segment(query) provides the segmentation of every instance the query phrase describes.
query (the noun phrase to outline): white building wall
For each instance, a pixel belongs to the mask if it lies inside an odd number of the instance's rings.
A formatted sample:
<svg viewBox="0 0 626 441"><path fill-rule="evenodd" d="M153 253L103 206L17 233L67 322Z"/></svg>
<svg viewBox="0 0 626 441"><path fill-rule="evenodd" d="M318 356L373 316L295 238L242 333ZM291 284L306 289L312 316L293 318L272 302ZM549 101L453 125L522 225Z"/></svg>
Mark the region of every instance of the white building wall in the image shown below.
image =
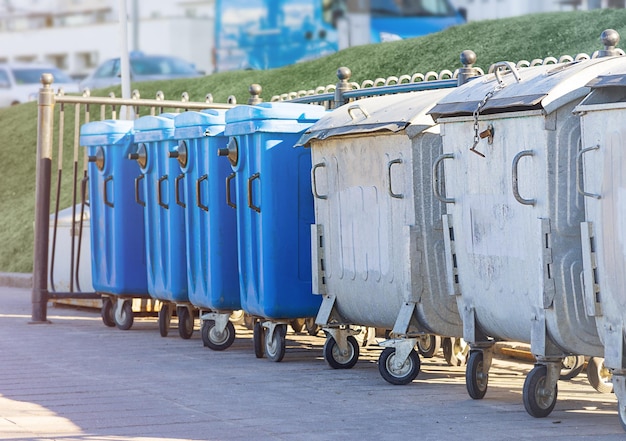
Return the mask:
<svg viewBox="0 0 626 441"><path fill-rule="evenodd" d="M28 61L51 62L74 76L81 77L91 72L98 64L107 59L119 56L121 49L117 8L119 0L19 0L19 6L10 10L0 8L0 19L9 24L0 28L0 61ZM182 2L171 0L138 0L140 20L132 20L133 0L126 0L129 11L128 27L129 51L136 47L143 52L153 54L175 55L194 63L198 69L208 73L213 71L211 52L214 39L213 1L202 0ZM104 22L91 22L86 16L81 20L88 24L80 24L80 16L60 20L68 25L55 27L42 27L40 19L28 21L29 14L41 14L54 12L57 18L61 13L101 10L111 8ZM138 24L138 47L133 42L134 23ZM19 31L9 23L20 22ZM12 14L19 15L19 19L11 21Z"/></svg>
<svg viewBox="0 0 626 441"><path fill-rule="evenodd" d="M536 13L575 10L573 9L584 10L603 8L624 8L626 5L626 0L451 0L454 6L458 8L462 7L466 9L468 14L468 20L473 21L489 19L496 19Z"/></svg>

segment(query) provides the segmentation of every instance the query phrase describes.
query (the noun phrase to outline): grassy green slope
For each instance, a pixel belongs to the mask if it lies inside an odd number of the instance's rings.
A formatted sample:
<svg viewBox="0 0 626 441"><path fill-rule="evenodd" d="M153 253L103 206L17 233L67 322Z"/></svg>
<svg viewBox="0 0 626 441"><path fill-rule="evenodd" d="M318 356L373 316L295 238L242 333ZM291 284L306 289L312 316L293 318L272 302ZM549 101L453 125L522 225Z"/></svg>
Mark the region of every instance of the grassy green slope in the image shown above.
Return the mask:
<svg viewBox="0 0 626 441"><path fill-rule="evenodd" d="M202 101L207 93L211 93L216 102L224 102L229 95L235 95L239 103L247 102L249 84L257 83L263 86L262 98L269 100L273 95L336 83L336 69L341 66L347 66L353 71L352 80L360 82L366 79L459 68L459 53L466 49L474 49L478 58L477 65L486 70L490 64L503 60L514 61L582 53L591 53L602 48L599 36L604 29L611 28L626 36L626 10L598 10L589 12L574 12L533 15L517 18L472 23L420 38L389 43L351 48L321 59L269 71L244 71L221 73L191 80L145 83L133 86L138 88L144 98L152 98L161 89L167 99L178 99L183 91L188 91L191 100ZM28 272L32 270L32 251L36 150L36 128L37 108L34 102L6 109L0 109L1 156L0 167L0 271L15 272ZM105 96L109 89L94 93ZM114 92L119 96L119 88L112 88ZM65 200L62 208L69 204Z"/></svg>

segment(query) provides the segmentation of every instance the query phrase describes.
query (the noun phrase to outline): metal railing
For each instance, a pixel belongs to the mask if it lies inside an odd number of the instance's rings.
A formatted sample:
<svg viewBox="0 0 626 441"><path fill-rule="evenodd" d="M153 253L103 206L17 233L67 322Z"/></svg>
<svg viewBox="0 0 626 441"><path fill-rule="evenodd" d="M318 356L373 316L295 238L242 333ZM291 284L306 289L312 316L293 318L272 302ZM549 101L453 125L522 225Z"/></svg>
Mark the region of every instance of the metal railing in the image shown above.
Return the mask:
<svg viewBox="0 0 626 441"><path fill-rule="evenodd" d="M88 205L87 185L87 170L88 160L86 151L81 152L79 141L80 126L94 119L116 119L126 115L136 118L144 114L156 115L168 111L176 112L207 109L228 109L236 104L234 97L230 97L228 103L213 103L211 95L207 95L204 102L190 102L186 93L182 94L180 101L165 100L162 92L158 92L155 99L141 99L138 92L134 90L132 99L110 97L91 97L87 90L83 96L69 96L54 93L52 75L44 73L38 101L36 193L32 303L32 322L47 322L47 301L55 299L87 299L100 297L99 293L83 290L79 283L81 246L83 239L85 210ZM61 204L70 202L71 206L69 265L69 290L58 290L54 274L55 266L58 262L57 235ZM64 171L69 165L71 169L70 176L65 176ZM56 182L53 188L53 174L55 170ZM53 158L56 159L56 170L53 169Z"/></svg>

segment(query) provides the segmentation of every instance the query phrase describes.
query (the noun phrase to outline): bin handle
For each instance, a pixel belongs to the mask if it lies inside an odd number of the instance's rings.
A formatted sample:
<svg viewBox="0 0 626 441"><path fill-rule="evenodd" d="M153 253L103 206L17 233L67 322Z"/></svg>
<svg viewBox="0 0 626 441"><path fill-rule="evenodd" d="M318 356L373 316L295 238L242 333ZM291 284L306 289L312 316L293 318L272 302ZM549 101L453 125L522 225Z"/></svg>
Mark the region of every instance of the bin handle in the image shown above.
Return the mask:
<svg viewBox="0 0 626 441"><path fill-rule="evenodd" d="M205 174L196 180L196 205L203 210L208 212L209 209L207 205L202 204L201 189L201 182L208 180L208 176L209 175Z"/></svg>
<svg viewBox="0 0 626 441"><path fill-rule="evenodd" d="M369 113L363 108L358 104L354 104L354 105L349 106L347 110L349 116L350 116L353 121L357 118L353 112L358 110L365 118L369 118Z"/></svg>
<svg viewBox="0 0 626 441"><path fill-rule="evenodd" d="M226 201L228 206L236 210L237 206L233 201L232 203L231 194L231 188L230 184L232 180L233 179L234 179L236 175L233 171L226 179Z"/></svg>
<svg viewBox="0 0 626 441"><path fill-rule="evenodd" d="M327 167L325 163L319 163L314 165L311 171L312 184L312 188L314 196L319 199L327 199L328 195L321 195L317 192L316 175L316 170L319 168Z"/></svg>
<svg viewBox="0 0 626 441"><path fill-rule="evenodd" d="M501 76L501 68L508 68L514 76L517 82L521 82L521 77L518 70L515 65L511 62L507 61L503 61L495 64L494 69L495 76L500 86L505 86L504 82Z"/></svg>
<svg viewBox="0 0 626 441"><path fill-rule="evenodd" d="M110 201L109 202L108 195L107 186L108 182L114 181L113 180L113 175L111 175L104 179L103 186L103 191L104 201L105 205L110 207L112 208L114 207L114 203Z"/></svg>
<svg viewBox="0 0 626 441"><path fill-rule="evenodd" d="M388 175L389 179L388 186L388 190L391 197L401 199L405 196L401 193L394 193L392 189L392 181L391 170L393 165L396 164L402 164L403 160L399 158L397 159L391 160L388 164Z"/></svg>
<svg viewBox="0 0 626 441"><path fill-rule="evenodd" d="M513 159L512 166L512 187L513 195L517 201L521 204L534 206L538 200L535 199L526 199L522 198L519 192L518 173L518 163L522 157L530 157L534 156L534 152L531 150L525 150L517 153Z"/></svg>
<svg viewBox="0 0 626 441"><path fill-rule="evenodd" d="M162 182L167 180L168 179L168 175L167 174L162 176L162 177L158 179L157 192L157 199L158 203L162 208L166 209L170 208L168 204L162 202L162 195L161 186Z"/></svg>
<svg viewBox="0 0 626 441"><path fill-rule="evenodd" d="M175 178L175 198L176 204L182 207L182 208L186 208L186 204L179 197L179 185L180 181L185 177L184 173L181 173L180 175Z"/></svg>
<svg viewBox="0 0 626 441"><path fill-rule="evenodd" d="M438 200L444 203L455 203L455 198L448 198L444 195L441 194L440 189L439 167L440 163L447 159L454 159L454 154L448 153L440 156L436 159L433 165L432 174L432 189L435 196Z"/></svg>
<svg viewBox="0 0 626 441"><path fill-rule="evenodd" d="M140 182L145 178L145 174L140 174L135 180L135 199L138 204L143 207L147 206L146 205L145 201L141 200L140 197Z"/></svg>
<svg viewBox="0 0 626 441"><path fill-rule="evenodd" d="M248 207L257 212L260 213L261 210L259 206L254 205L252 201L252 182L255 180L260 179L260 173L256 173L252 175L248 178L247 188L248 186Z"/></svg>
<svg viewBox="0 0 626 441"><path fill-rule="evenodd" d="M583 189L580 177L581 172L581 168L582 156L586 153L592 150L597 150L600 148L599 144L594 146L585 148L578 152L576 160L576 184L577 190L581 195L597 199L601 199L601 195L587 192Z"/></svg>

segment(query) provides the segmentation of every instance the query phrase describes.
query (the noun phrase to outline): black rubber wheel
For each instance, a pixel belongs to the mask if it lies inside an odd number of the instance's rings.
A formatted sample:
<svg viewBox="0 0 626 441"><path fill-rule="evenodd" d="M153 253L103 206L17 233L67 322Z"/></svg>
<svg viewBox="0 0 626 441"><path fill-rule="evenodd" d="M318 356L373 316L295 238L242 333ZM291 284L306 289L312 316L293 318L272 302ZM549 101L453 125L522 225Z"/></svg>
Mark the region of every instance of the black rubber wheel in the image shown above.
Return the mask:
<svg viewBox="0 0 626 441"><path fill-rule="evenodd" d="M299 318L293 320L289 323L291 327L296 334L301 332L305 325L305 319Z"/></svg>
<svg viewBox="0 0 626 441"><path fill-rule="evenodd" d="M261 323L258 321L253 324L253 340L254 350L256 358L264 358L265 336L265 332L263 327Z"/></svg>
<svg viewBox="0 0 626 441"><path fill-rule="evenodd" d="M158 313L158 323L160 335L166 338L169 332L170 322L170 311L169 304L165 302L161 304L161 307Z"/></svg>
<svg viewBox="0 0 626 441"><path fill-rule="evenodd" d="M546 390L547 366L543 365L536 365L528 374L524 383L523 390L523 398L524 406L528 414L536 418L542 418L548 416L554 408L557 400L558 388L556 384L553 390Z"/></svg>
<svg viewBox="0 0 626 441"><path fill-rule="evenodd" d="M315 323L315 318L311 317L312 318L307 318L305 321L305 325L307 332L310 336L317 336L320 331L323 328Z"/></svg>
<svg viewBox="0 0 626 441"><path fill-rule="evenodd" d="M467 362L469 346L462 338L444 338L442 342L442 347L444 359L445 359L449 366L464 366Z"/></svg>
<svg viewBox="0 0 626 441"><path fill-rule="evenodd" d="M109 297L102 297L101 317L103 322L107 327L115 327L116 325L114 315L113 303Z"/></svg>
<svg viewBox="0 0 626 441"><path fill-rule="evenodd" d="M177 306L178 326L179 336L184 339L189 339L192 337L194 329L194 316L190 308L186 306Z"/></svg>
<svg viewBox="0 0 626 441"><path fill-rule="evenodd" d="M425 358L431 358L440 351L441 343L441 337L436 335L429 334L425 334L418 337L417 344L417 348L421 356Z"/></svg>
<svg viewBox="0 0 626 441"><path fill-rule="evenodd" d="M116 307L114 315L116 326L121 330L127 330L131 328L134 320L131 301L124 299L122 308L119 314ZM117 301L122 301L121 299Z"/></svg>
<svg viewBox="0 0 626 441"><path fill-rule="evenodd" d="M573 356L568 356L563 359L561 365L561 369L559 379L562 380L569 380L574 378L581 373L584 368L585 357L580 355L571 355Z"/></svg>
<svg viewBox="0 0 626 441"><path fill-rule="evenodd" d="M589 383L600 393L613 393L612 375L611 371L605 367L603 358L599 357L591 357L588 362L587 367L587 375Z"/></svg>
<svg viewBox="0 0 626 441"><path fill-rule="evenodd" d="M471 398L476 399L482 399L486 394L488 386L488 372L483 372L483 352L479 350L472 350L466 367L466 388Z"/></svg>
<svg viewBox="0 0 626 441"><path fill-rule="evenodd" d="M394 362L396 351L394 347L388 347L384 349L379 358L378 365L381 376L388 382L395 385L405 385L410 383L416 378L419 373L421 364L419 356L415 350L411 350L407 359L400 368L394 367Z"/></svg>
<svg viewBox="0 0 626 441"><path fill-rule="evenodd" d="M285 338L287 325L283 324L280 324L275 327L273 335L271 339L269 337L269 329L265 329L265 353L268 359L275 362L281 362L285 354L286 342Z"/></svg>
<svg viewBox="0 0 626 441"><path fill-rule="evenodd" d="M204 345L213 350L220 351L227 349L232 345L235 339L235 329L232 322L228 321L225 329L221 332L217 331L215 327L215 320L205 320L202 325L202 338Z"/></svg>
<svg viewBox="0 0 626 441"><path fill-rule="evenodd" d="M350 369L357 363L359 356L359 346L357 340L351 335L347 337L347 341L349 349L347 354L341 354L338 346L334 338L329 335L326 339L323 349L324 358L328 365L334 369Z"/></svg>

